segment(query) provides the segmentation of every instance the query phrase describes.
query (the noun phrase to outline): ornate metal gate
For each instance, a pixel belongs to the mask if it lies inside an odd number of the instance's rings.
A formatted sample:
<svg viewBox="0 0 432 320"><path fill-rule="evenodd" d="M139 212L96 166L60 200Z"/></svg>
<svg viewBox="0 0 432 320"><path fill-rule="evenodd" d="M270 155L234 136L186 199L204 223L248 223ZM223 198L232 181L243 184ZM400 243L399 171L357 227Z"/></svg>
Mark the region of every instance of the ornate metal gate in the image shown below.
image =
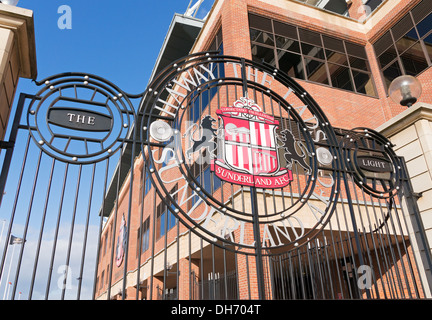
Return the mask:
<svg viewBox="0 0 432 320"><path fill-rule="evenodd" d="M2 232L1 236L0 291L4 299L248 299L376 299L425 298L428 287L424 270L431 267L430 254L420 257L415 253L427 247L403 160L394 154L391 143L378 133L366 128L345 129L333 127L320 107L295 81L273 68L240 58L209 52L191 55L175 62L160 73L142 95L129 95L103 78L79 73L60 74L36 84L42 88L36 95L21 94L6 150L2 151L3 166L0 179Z"/></svg>

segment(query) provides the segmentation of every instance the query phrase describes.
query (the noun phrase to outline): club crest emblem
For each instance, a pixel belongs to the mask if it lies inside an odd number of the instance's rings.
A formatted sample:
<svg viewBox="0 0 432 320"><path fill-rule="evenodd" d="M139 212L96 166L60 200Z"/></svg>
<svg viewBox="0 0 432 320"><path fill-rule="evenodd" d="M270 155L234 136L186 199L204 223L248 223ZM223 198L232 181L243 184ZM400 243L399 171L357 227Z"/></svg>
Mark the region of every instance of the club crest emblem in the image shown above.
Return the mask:
<svg viewBox="0 0 432 320"><path fill-rule="evenodd" d="M233 183L261 188L282 188L290 184L293 179L292 170L281 166L279 159L280 146L278 144L278 136L276 131L279 127L279 122L274 117L262 112L260 107L252 100L245 98L241 98L234 103L232 107L222 108L216 112L220 120L221 125L218 134L217 158L212 160L211 169L219 179Z"/></svg>

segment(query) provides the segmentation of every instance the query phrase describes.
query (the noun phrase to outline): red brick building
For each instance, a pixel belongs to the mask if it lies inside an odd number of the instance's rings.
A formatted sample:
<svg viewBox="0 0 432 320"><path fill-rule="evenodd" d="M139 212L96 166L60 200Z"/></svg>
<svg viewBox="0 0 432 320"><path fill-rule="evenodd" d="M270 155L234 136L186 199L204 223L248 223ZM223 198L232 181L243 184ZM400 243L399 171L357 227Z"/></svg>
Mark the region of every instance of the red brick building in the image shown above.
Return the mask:
<svg viewBox="0 0 432 320"><path fill-rule="evenodd" d="M162 182L148 177L170 163L164 163L161 153L154 153L157 167L146 170L143 156L140 152L135 159L133 173L128 167L121 180L117 197L111 198L105 212L107 218L101 238L96 293L96 299L258 299L282 299L421 298L430 296L427 271L423 272L421 259L415 257L416 245L408 235L411 223L404 221L402 199L391 204L387 200L371 198L354 185L348 187L352 192L358 225L344 225L349 214L345 212L347 195L341 197L328 225L298 247L268 247L260 258L247 248L234 248L220 239L211 240L205 230L195 233L190 230L200 228L184 219L177 219L178 210L163 201L164 194L154 189ZM205 21L178 15L174 20L153 74L154 80L163 68L183 56L218 49L222 55L238 57L276 69L292 78L317 102L333 127L342 131L360 127L375 129L407 109L389 99L388 88L391 82L400 75L411 75L420 80L423 88L421 100L427 103L432 100L432 6L428 0L366 1L216 0ZM222 181L206 166L191 166L191 175L201 180L201 188L233 209L250 196L240 194L251 192L241 186ZM285 186L277 191L258 191L258 207L271 215L285 205L284 197L298 197L298 193ZM227 100L227 107L236 101L220 85L217 92L209 97L208 107L201 104L197 112L191 107L184 115L195 124L206 113L216 118L215 99ZM209 218L202 223L225 223L226 239L232 236L246 245L255 242L253 229L228 226L234 220ZM168 183L164 185L178 205L186 211L203 205L191 192L182 194L180 184ZM265 224L261 229L261 238L281 243L285 241L275 227L266 234ZM267 86L263 72L248 68L246 77ZM301 220L303 225L292 227L290 236L313 229L313 223ZM200 68L201 75L209 79L216 71ZM127 255L122 251L123 235L128 237ZM331 184L321 175L321 189ZM223 69L227 77L237 70ZM282 120L283 115L274 111L273 116ZM372 281L367 286L360 285L364 279ZM149 158L150 148L145 151L144 157ZM331 196L323 191L314 195ZM257 260L263 258L258 269ZM128 209L132 213L128 222ZM287 228L284 237L289 238Z"/></svg>

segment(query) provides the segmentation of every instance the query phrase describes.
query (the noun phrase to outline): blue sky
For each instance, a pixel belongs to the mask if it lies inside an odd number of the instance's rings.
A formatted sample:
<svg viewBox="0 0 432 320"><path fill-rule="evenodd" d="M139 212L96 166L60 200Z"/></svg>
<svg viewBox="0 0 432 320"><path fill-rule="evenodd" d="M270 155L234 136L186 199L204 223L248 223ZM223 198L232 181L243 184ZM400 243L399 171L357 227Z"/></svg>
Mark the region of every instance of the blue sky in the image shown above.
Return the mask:
<svg viewBox="0 0 432 320"><path fill-rule="evenodd" d="M127 1L77 0L45 0L41 1L29 0L20 0L18 6L34 11L38 73L38 80L54 74L65 72L85 72L95 74L103 77L117 85L128 93L139 93L145 90L150 75L174 13L185 13L190 0L174 0L156 1L134 0ZM68 5L72 12L72 29L66 29L62 30L58 28L58 20L63 16L57 12L61 5ZM213 5L213 0L205 0L197 14L197 18L203 18ZM30 81L22 80L17 93L33 89Z"/></svg>

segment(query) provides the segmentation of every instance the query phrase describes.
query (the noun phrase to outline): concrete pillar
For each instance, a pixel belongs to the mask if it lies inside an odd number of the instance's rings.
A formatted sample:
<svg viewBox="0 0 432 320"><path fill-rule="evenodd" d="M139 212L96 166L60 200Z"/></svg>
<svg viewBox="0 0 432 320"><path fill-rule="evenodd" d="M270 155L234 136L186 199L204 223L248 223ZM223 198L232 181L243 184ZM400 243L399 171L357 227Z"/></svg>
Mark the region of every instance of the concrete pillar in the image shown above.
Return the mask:
<svg viewBox="0 0 432 320"><path fill-rule="evenodd" d="M420 228L425 229L427 244L427 248L422 247L419 230L414 216L408 212L405 212L407 222L412 221L411 235L413 240L417 238L417 243L413 243L413 249L419 263L426 263L425 250L432 252L432 146L432 105L424 103L418 103L400 114L376 129L378 131L389 139L395 145L394 149L397 155L405 158L408 172L414 192L418 195L417 205L420 213L421 223ZM431 298L432 276L428 264L420 265L419 271L427 287L428 283L431 288L426 288L426 297Z"/></svg>
<svg viewBox="0 0 432 320"><path fill-rule="evenodd" d="M0 3L0 140L4 140L6 130L19 78L23 78L36 79L37 74L35 40L33 12L29 10Z"/></svg>

